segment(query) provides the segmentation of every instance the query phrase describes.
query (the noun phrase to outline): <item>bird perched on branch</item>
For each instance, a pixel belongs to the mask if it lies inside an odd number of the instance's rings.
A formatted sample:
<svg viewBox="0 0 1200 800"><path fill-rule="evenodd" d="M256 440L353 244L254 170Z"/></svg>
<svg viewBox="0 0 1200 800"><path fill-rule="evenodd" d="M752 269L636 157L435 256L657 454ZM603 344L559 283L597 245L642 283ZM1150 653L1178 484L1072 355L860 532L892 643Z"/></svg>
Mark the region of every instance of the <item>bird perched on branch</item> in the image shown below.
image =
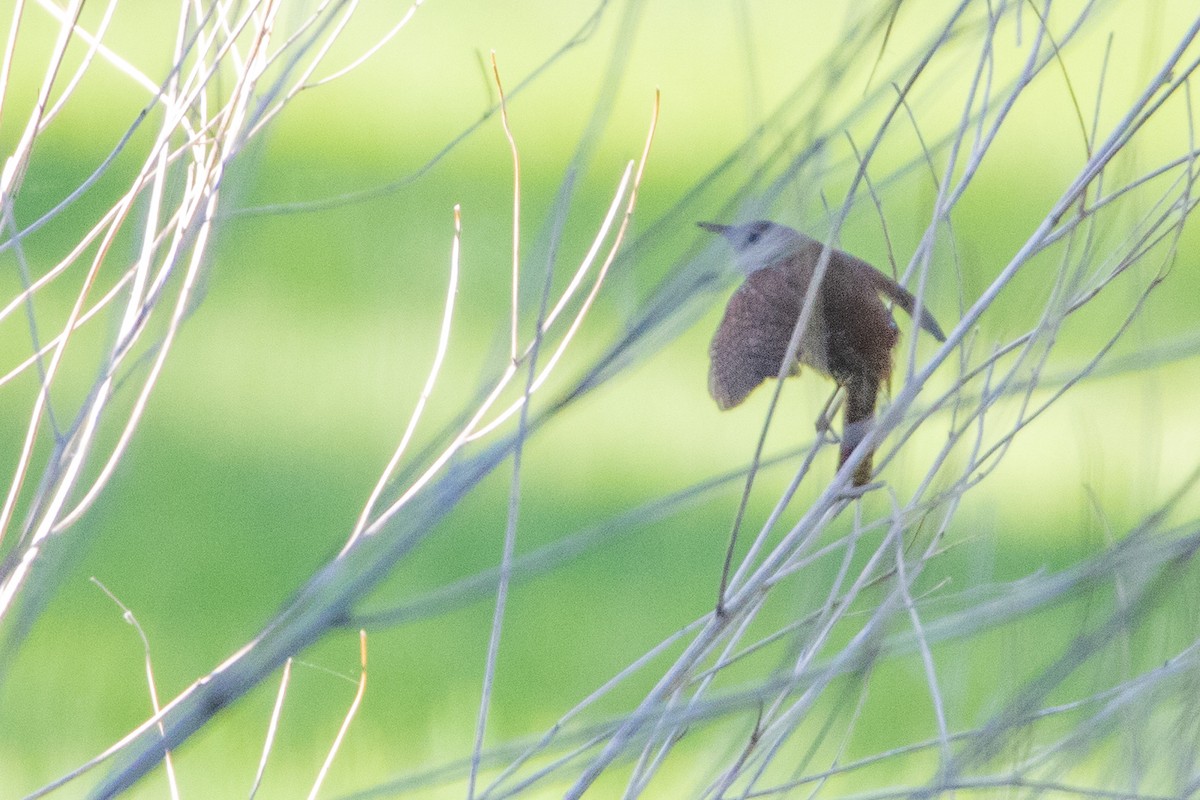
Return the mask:
<svg viewBox="0 0 1200 800"><path fill-rule="evenodd" d="M792 228L768 221L756 221L738 225L699 222L700 227L723 236L733 248L735 262L747 278L731 297L710 348L709 392L723 411L739 404L765 379L778 376L824 245ZM898 339L897 325L879 297L884 294L907 312L938 341L946 340L940 327L926 308L916 309L915 296L868 263L840 250L830 248L829 261L802 336L790 374L797 374L802 363L831 378L846 390L845 413L839 469L871 428L880 382L890 378L893 349ZM853 483L858 487L870 481L873 453L867 453L854 470Z"/></svg>

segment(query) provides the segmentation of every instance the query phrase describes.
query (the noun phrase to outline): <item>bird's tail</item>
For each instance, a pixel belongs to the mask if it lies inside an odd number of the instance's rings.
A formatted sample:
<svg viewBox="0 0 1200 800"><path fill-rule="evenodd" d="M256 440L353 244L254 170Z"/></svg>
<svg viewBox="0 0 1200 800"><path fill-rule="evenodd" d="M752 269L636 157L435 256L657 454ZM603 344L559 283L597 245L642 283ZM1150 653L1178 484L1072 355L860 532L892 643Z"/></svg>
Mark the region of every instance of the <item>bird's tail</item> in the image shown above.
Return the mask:
<svg viewBox="0 0 1200 800"><path fill-rule="evenodd" d="M939 341L945 341L945 336L941 328L926 307L921 307L919 316L915 314L916 308L916 299L911 293L884 274L872 268L877 290L886 295L909 314L915 318L918 324Z"/></svg>
<svg viewBox="0 0 1200 800"><path fill-rule="evenodd" d="M845 384L846 396L843 432L838 467L842 466L870 429L873 422L879 383L877 378L862 376L855 376ZM856 467L853 476L853 486L861 486L869 482L872 474L873 451L866 454Z"/></svg>

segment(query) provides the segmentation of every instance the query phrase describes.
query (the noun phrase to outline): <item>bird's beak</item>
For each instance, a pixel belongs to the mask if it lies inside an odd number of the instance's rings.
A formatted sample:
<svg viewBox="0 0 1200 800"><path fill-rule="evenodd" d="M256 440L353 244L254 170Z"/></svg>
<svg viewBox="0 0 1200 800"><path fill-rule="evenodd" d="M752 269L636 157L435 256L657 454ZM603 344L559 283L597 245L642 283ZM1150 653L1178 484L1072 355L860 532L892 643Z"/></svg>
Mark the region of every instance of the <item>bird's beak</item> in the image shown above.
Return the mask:
<svg viewBox="0 0 1200 800"><path fill-rule="evenodd" d="M713 233L724 235L728 235L729 231L732 229L731 226L709 222L697 222L697 225L702 228Z"/></svg>

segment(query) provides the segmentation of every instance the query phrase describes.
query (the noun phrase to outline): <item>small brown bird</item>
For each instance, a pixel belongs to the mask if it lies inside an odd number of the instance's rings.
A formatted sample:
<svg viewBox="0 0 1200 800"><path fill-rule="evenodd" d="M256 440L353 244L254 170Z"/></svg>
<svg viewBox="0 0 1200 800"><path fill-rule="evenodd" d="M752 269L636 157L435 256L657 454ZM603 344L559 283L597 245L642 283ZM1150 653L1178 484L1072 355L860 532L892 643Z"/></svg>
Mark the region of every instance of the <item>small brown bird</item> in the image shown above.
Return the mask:
<svg viewBox="0 0 1200 800"><path fill-rule="evenodd" d="M709 392L723 411L739 404L767 378L777 377L824 245L792 228L768 221L757 221L733 226L702 222L698 226L724 236L733 248L737 266L748 277L730 298L710 348ZM831 378L846 389L845 417L839 462L839 469L871 427L880 382L890 378L893 348L898 338L898 328L879 296L882 292L912 316L915 308L915 296L868 263L840 250L833 249L790 373L796 375L802 363ZM873 452L859 462L852 478L857 487L871 480ZM946 338L929 311L922 308L917 323L941 342Z"/></svg>

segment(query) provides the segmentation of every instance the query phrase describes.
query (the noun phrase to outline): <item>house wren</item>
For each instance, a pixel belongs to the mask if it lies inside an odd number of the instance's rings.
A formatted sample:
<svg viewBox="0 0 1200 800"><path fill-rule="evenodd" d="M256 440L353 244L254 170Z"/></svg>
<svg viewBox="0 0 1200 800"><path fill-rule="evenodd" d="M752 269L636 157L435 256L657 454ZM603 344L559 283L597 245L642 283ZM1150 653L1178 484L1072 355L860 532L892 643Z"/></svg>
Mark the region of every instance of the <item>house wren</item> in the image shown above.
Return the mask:
<svg viewBox="0 0 1200 800"><path fill-rule="evenodd" d="M709 392L723 411L739 404L766 378L777 377L824 245L788 227L767 221L757 221L733 226L701 222L700 227L725 237L733 248L736 264L747 278L730 299L710 347ZM912 316L915 309L915 296L869 264L847 253L831 248L829 262L800 342L790 374L797 374L802 363L833 379L846 390L845 417L839 462L839 469L871 427L880 382L890 378L893 348L898 338L898 328L878 295L884 294ZM934 318L922 307L916 322L940 342L946 338ZM871 479L873 453L866 454L853 474L854 486L861 486Z"/></svg>

